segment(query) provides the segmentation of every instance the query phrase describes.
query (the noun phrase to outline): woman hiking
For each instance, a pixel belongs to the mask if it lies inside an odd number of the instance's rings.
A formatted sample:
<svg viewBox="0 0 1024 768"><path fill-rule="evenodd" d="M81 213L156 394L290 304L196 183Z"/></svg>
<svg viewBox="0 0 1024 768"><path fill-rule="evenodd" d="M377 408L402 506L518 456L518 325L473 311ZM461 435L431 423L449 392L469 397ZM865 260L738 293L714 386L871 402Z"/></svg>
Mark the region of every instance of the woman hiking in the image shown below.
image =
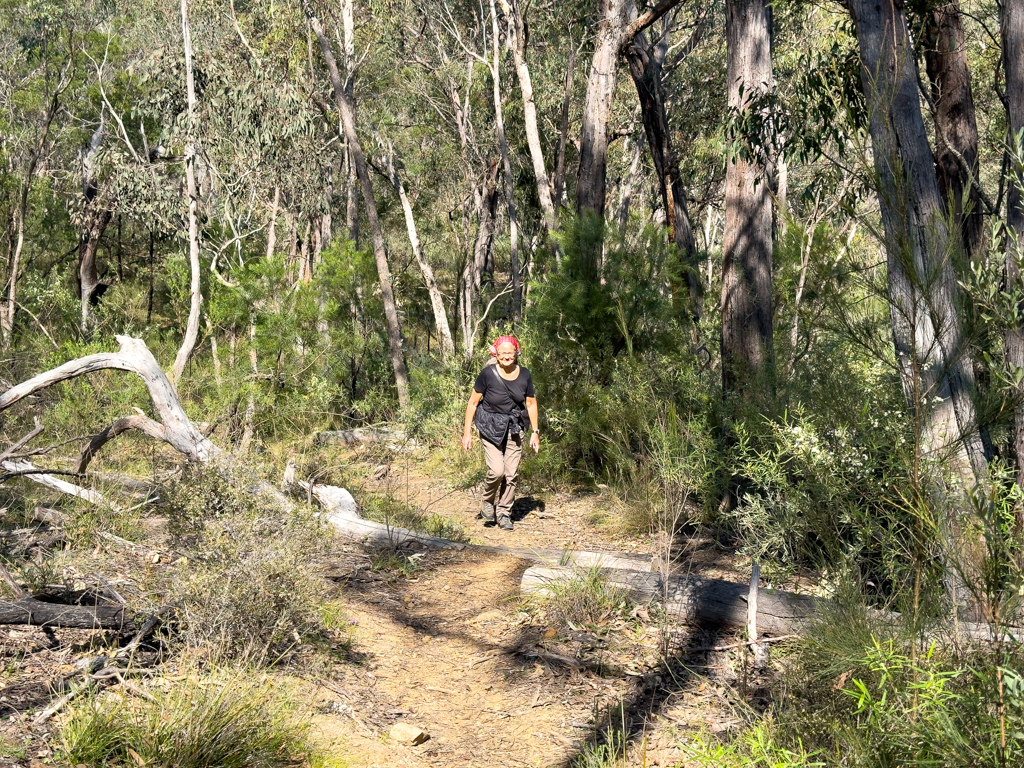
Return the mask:
<svg viewBox="0 0 1024 768"><path fill-rule="evenodd" d="M466 408L462 445L467 452L471 446L471 425L475 424L480 435L488 470L485 481L483 510L480 514L486 524L496 522L504 530L512 530L511 510L514 499L518 468L522 453L523 437L528 421L532 431L528 445L539 452L538 410L533 380L528 369L517 364L521 344L512 336L499 336L489 350L497 364L487 364L477 377Z"/></svg>

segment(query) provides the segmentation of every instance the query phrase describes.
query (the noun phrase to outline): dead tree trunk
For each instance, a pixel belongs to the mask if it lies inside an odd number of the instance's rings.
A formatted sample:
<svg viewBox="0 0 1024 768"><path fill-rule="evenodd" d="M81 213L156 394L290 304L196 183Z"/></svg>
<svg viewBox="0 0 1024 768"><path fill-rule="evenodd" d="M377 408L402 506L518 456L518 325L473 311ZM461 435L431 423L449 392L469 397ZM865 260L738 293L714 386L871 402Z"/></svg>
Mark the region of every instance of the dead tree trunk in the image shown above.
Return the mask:
<svg viewBox="0 0 1024 768"><path fill-rule="evenodd" d="M84 155L82 164L83 214L83 228L79 244L80 331L86 336L92 332L91 306L97 302L101 292L96 260L101 238L112 217L112 212L104 205L98 189L95 164L105 133L105 123L101 113L100 124L94 132L88 149Z"/></svg>
<svg viewBox="0 0 1024 768"><path fill-rule="evenodd" d="M341 115L343 128L349 147L349 154L360 182L363 200L369 222L385 315L391 360L396 382L399 405L402 410L407 410L410 405L408 378L400 327L383 233L379 219L372 182L356 129L354 110L337 66L330 42L324 32L319 20L313 13L309 0L301 0L309 23L318 41L327 66L335 103Z"/></svg>
<svg viewBox="0 0 1024 768"><path fill-rule="evenodd" d="M754 387L763 389L771 375L773 346L772 309L772 210L763 150L748 144L746 153L735 153L729 160L726 173L725 226L723 237L722 331L721 342L723 389L725 393L755 392ZM726 5L727 75L729 107L740 113L748 109L752 100L773 86L768 21L763 0L729 0Z"/></svg>
<svg viewBox="0 0 1024 768"><path fill-rule="evenodd" d="M984 217L980 192L978 150L979 138L960 7L956 0L934 10L926 16L927 32L925 59L933 103L936 140L935 161L940 191L959 230L965 255L969 260L982 245Z"/></svg>
<svg viewBox="0 0 1024 768"><path fill-rule="evenodd" d="M663 602L666 614L673 621L705 627L745 628L748 623L748 585L721 580L689 576L671 576L665 579L658 573L611 569L601 569L608 585L628 591L633 599L640 603ZM758 634L779 636L797 633L803 630L820 609L820 600L813 597L762 588L758 591L756 621ZM531 567L523 574L520 590L525 594L543 593L572 578L578 572L568 567Z"/></svg>
<svg viewBox="0 0 1024 768"><path fill-rule="evenodd" d="M182 375L197 341L202 301L198 222L197 208L198 204L198 192L195 173L195 163L197 155L195 113L196 100L193 67L193 55L188 12L188 0L181 0L181 10L187 95L189 143L185 151L186 192L188 199L188 233L190 273L190 309L182 344L175 358L171 379L175 382L179 381Z"/></svg>
<svg viewBox="0 0 1024 768"><path fill-rule="evenodd" d="M659 184L659 189L665 210L670 239L675 244L685 270L689 296L690 317L696 321L702 313L702 289L697 261L697 249L686 204L686 192L680 175L678 160L675 155L668 123L662 80L662 69L667 49L667 26L658 43L652 46L645 31L638 32L632 40L625 42L623 49L639 99L643 124ZM680 316L682 306L680 286L673 285L673 302ZM629 1L631 15L636 15L635 5Z"/></svg>

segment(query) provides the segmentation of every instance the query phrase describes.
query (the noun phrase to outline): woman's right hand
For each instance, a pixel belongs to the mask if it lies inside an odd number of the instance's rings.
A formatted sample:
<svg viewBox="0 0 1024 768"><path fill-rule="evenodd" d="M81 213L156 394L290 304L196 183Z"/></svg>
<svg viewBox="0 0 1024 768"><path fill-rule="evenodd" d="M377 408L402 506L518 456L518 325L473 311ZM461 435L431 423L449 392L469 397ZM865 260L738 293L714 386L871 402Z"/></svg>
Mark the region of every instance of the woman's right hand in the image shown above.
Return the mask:
<svg viewBox="0 0 1024 768"><path fill-rule="evenodd" d="M471 448L472 440L471 433L465 432L462 438L462 446L464 450L469 451Z"/></svg>

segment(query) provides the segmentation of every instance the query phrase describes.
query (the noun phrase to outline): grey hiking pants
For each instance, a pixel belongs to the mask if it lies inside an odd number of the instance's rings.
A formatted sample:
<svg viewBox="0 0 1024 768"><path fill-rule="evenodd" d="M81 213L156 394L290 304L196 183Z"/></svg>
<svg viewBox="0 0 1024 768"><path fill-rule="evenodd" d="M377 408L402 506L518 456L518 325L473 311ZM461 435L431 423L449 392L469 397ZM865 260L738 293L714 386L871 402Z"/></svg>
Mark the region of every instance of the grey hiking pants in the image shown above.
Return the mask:
<svg viewBox="0 0 1024 768"><path fill-rule="evenodd" d="M484 502L495 505L497 517L509 517L514 499L519 464L522 456L522 434L513 435L509 434L506 438L504 448L496 446L486 440L481 440L484 449L487 471L484 487Z"/></svg>

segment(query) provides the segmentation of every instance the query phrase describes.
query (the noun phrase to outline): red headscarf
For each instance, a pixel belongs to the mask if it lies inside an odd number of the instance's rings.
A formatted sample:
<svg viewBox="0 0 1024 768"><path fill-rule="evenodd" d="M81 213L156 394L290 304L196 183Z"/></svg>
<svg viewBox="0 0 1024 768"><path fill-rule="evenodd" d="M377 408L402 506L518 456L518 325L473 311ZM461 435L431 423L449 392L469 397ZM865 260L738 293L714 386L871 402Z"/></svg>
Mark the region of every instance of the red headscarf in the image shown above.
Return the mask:
<svg viewBox="0 0 1024 768"><path fill-rule="evenodd" d="M488 350L490 355L496 357L497 353L497 348L504 343L508 343L512 344L517 354L520 352L520 344L514 336L508 335L498 336Z"/></svg>

